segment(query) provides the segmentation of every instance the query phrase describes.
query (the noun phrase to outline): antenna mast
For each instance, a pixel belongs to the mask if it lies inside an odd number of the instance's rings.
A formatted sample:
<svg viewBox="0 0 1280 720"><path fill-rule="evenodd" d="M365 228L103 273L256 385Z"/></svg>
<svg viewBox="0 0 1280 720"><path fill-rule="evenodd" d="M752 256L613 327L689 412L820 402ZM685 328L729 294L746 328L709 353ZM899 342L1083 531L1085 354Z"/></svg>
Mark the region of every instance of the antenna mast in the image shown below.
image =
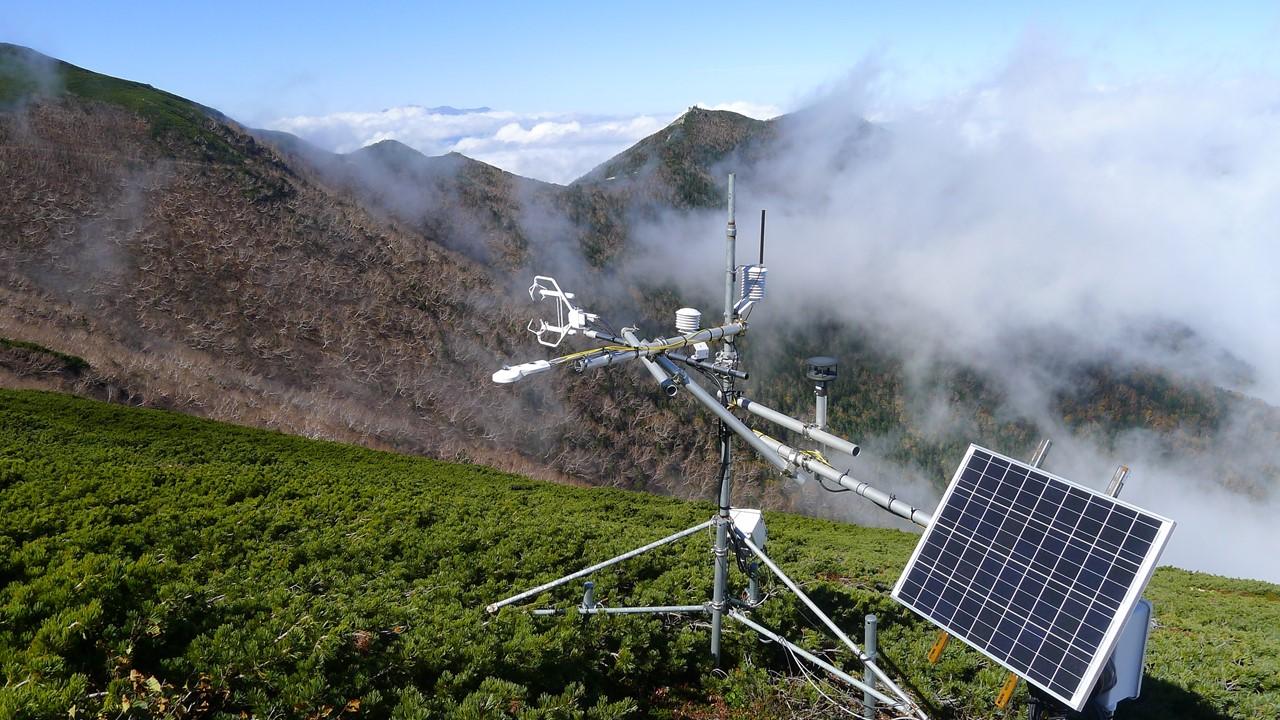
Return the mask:
<svg viewBox="0 0 1280 720"><path fill-rule="evenodd" d="M734 299L734 291L736 275L736 236L737 232L735 218L735 175L731 172L728 176L727 205L726 252L726 274L724 324L729 324L733 321L735 300Z"/></svg>

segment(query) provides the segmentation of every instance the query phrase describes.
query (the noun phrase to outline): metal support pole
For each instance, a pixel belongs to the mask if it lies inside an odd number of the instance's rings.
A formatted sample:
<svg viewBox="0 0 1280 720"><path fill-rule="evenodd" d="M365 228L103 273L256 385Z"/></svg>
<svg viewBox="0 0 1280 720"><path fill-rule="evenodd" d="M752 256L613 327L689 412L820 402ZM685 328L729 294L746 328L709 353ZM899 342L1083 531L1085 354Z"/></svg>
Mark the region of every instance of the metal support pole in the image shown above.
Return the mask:
<svg viewBox="0 0 1280 720"><path fill-rule="evenodd" d="M1114 498L1118 497L1123 487L1125 481L1129 472L1129 468L1124 465L1120 465L1117 469L1107 488L1107 495Z"/></svg>
<svg viewBox="0 0 1280 720"><path fill-rule="evenodd" d="M736 609L728 613L729 617L741 623L761 636L786 648L797 656L819 667L851 686L862 690L890 706L900 707L904 705L903 701L894 699L882 693L801 647L783 637L752 621Z"/></svg>
<svg viewBox="0 0 1280 720"><path fill-rule="evenodd" d="M877 658L877 616L873 614L865 615L864 626L865 635L864 643L866 653L873 663ZM864 720L875 720L876 714L876 698L870 693L864 691L863 706L863 714ZM864 670L864 682L871 687L875 687L876 679L873 672L868 668Z"/></svg>
<svg viewBox="0 0 1280 720"><path fill-rule="evenodd" d="M740 534L738 540L754 553L783 583L845 646L849 648L868 670L905 703L910 703L909 697L878 665L831 620L775 563L746 536ZM915 708L916 714L923 718L923 713Z"/></svg>
<svg viewBox="0 0 1280 720"><path fill-rule="evenodd" d="M821 430L826 428L828 415L828 400L825 388L820 388L815 394L815 425L817 429Z"/></svg>
<svg viewBox="0 0 1280 720"><path fill-rule="evenodd" d="M605 614L612 615L641 614L669 614L702 613L708 612L707 604L701 605L646 606L624 607L603 607L596 604L589 608L581 607L576 609L580 614L589 615ZM566 614L568 610L561 608L544 608L531 611L532 616L550 616Z"/></svg>
<svg viewBox="0 0 1280 720"><path fill-rule="evenodd" d="M721 421L719 428L720 468L719 508L716 520L716 532L714 550L714 582L711 606L712 621L711 638L711 652L715 663L718 668L722 660L721 647L722 622L727 594L728 556L728 534L732 521L730 515L731 453L729 428Z"/></svg>
<svg viewBox="0 0 1280 720"><path fill-rule="evenodd" d="M486 606L486 611L492 613L505 606L536 596L541 593L568 583L602 569L612 566L666 544L676 541L712 526L718 521L714 518L605 561L583 569L571 574Z"/></svg>
<svg viewBox="0 0 1280 720"><path fill-rule="evenodd" d="M727 207L726 248L726 276L724 321L726 325L732 323L734 318L734 291L736 275L736 254L735 250L736 236L735 205L734 189L735 175L731 172L728 176Z"/></svg>
<svg viewBox="0 0 1280 720"><path fill-rule="evenodd" d="M1052 440L1046 437L1039 442L1029 462L1033 467L1040 468L1052 446Z"/></svg>
<svg viewBox="0 0 1280 720"><path fill-rule="evenodd" d="M720 480L714 556L714 583L711 610L712 618L711 651L716 667L722 662L721 643L722 623L726 607L728 566L728 534L731 524L730 510L732 461L730 431L743 435L743 431L750 432L722 403L713 398L685 373L664 356L659 356L656 362L679 383L687 387L692 395L719 418ZM726 269L724 317L726 326L733 324L735 319L736 239L735 199L735 176L730 172L727 183ZM718 358L723 366L734 370L737 363L737 355L733 337L727 336ZM734 382L733 376L720 376L721 399L730 398ZM768 459L781 468L785 464L775 455Z"/></svg>

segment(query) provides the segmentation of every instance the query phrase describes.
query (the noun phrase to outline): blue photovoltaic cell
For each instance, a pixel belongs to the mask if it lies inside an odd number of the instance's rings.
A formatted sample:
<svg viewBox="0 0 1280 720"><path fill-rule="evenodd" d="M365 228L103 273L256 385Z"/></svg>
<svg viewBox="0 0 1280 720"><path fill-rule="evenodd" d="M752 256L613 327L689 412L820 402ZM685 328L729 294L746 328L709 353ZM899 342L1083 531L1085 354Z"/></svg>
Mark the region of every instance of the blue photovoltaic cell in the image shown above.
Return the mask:
<svg viewBox="0 0 1280 720"><path fill-rule="evenodd" d="M892 594L895 599L1079 711L1084 704L1121 629L1145 585L1174 523L983 448L972 445Z"/></svg>

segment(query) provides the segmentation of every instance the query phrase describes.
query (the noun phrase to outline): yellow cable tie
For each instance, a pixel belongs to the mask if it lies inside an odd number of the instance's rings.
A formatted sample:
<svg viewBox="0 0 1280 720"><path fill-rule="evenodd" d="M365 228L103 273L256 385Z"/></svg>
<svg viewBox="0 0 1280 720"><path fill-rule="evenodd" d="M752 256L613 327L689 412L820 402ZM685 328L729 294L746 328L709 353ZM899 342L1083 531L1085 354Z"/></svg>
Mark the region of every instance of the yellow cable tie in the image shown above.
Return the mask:
<svg viewBox="0 0 1280 720"><path fill-rule="evenodd" d="M940 658L949 641L950 635L945 631L941 631L938 636L935 642L927 654L928 661L932 664L936 664Z"/></svg>
<svg viewBox="0 0 1280 720"><path fill-rule="evenodd" d="M1014 673L1010 673L995 701L995 706L999 709L1004 709L1008 704L1017 686L1020 677Z"/></svg>

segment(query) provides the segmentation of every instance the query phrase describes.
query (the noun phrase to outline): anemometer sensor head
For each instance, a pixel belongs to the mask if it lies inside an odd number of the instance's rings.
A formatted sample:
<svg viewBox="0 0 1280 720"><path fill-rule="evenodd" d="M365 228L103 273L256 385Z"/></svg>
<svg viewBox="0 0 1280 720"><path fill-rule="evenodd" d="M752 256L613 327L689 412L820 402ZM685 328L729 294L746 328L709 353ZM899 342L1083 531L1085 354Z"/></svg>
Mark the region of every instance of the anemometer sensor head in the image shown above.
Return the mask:
<svg viewBox="0 0 1280 720"><path fill-rule="evenodd" d="M563 291L555 279L547 276L536 276L529 290L530 298L536 301L549 300L554 304L556 319L552 322L536 318L530 321L527 330L534 334L540 344L550 347L557 347L567 335L572 335L586 330L590 324L598 320L598 316L587 312L573 304L574 294Z"/></svg>

